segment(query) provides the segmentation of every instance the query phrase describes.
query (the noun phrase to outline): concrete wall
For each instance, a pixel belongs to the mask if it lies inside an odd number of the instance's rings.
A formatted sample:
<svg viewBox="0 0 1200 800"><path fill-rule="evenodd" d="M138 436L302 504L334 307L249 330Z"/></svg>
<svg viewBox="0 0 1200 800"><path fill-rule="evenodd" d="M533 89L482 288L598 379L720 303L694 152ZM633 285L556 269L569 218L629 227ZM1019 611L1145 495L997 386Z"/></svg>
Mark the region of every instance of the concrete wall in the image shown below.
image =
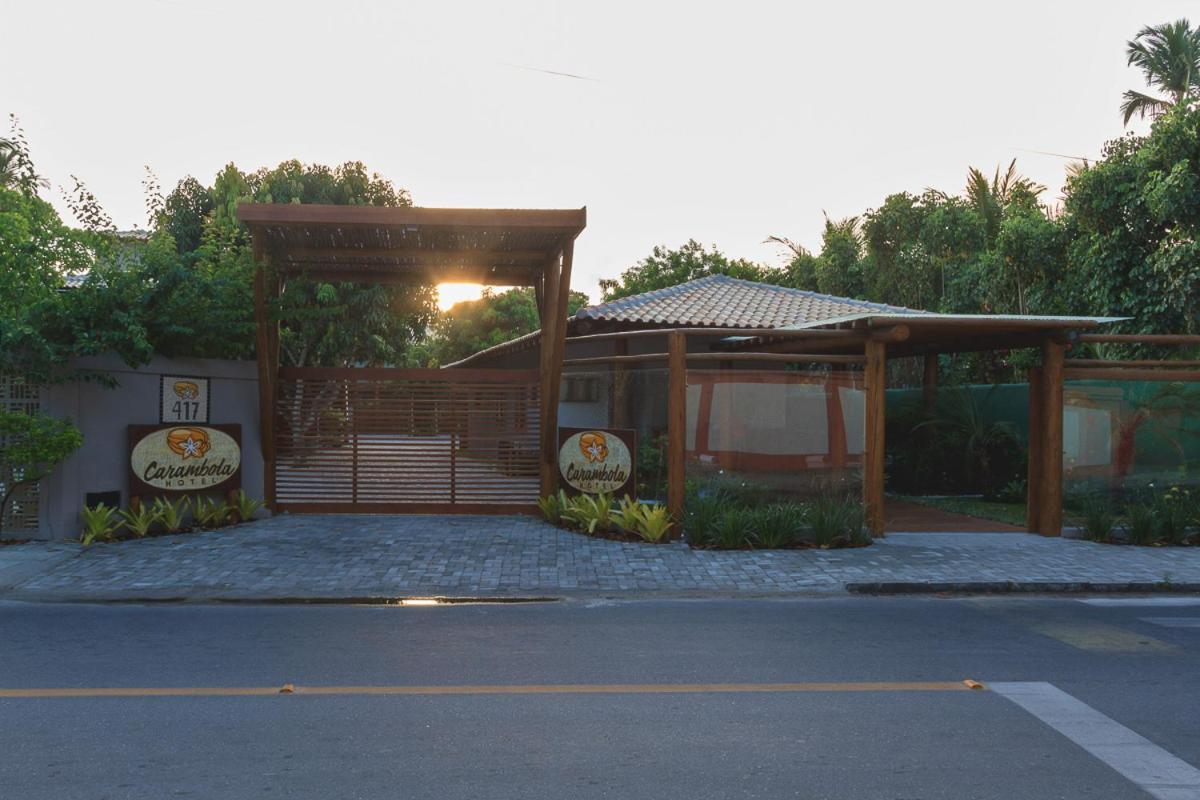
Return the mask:
<svg viewBox="0 0 1200 800"><path fill-rule="evenodd" d="M247 494L260 499L263 495L263 463L259 441L258 386L255 362L196 359L169 359L159 356L142 369L132 370L117 358L108 356L75 360L73 367L106 371L120 383L112 390L90 381L51 387L43 391L42 412L71 419L82 432L85 444L41 484L39 539L75 539L79 530L79 515L87 492L120 491L122 506L129 501L127 425L159 423L160 376L164 374L209 377L211 389L209 423L240 423L242 438L242 485Z"/></svg>

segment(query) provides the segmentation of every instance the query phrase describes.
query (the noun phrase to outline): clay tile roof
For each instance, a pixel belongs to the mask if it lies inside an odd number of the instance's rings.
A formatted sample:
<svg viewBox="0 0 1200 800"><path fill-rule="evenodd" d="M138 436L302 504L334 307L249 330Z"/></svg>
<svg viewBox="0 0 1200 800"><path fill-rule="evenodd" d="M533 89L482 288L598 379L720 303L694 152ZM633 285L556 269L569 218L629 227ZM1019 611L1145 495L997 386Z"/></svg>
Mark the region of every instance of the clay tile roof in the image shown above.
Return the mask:
<svg viewBox="0 0 1200 800"><path fill-rule="evenodd" d="M788 328L862 314L923 314L921 311L743 280L721 275L713 275L681 284L580 309L575 318L620 322L689 327Z"/></svg>

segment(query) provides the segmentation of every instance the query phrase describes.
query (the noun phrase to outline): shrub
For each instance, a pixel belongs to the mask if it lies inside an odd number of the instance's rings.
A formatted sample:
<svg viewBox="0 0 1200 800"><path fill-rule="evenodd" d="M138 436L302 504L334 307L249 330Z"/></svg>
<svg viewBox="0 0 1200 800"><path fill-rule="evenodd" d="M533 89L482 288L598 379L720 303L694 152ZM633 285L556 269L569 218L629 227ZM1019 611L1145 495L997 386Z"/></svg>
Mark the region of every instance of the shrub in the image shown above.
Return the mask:
<svg viewBox="0 0 1200 800"><path fill-rule="evenodd" d="M1154 544L1159 538L1157 520L1154 506L1147 502L1138 502L1127 507L1126 514L1128 537L1132 544L1144 546Z"/></svg>
<svg viewBox="0 0 1200 800"><path fill-rule="evenodd" d="M1192 510L1189 493L1177 487L1173 488L1155 498L1153 505L1156 522L1157 534L1159 538L1170 544L1182 544L1188 537L1188 527L1192 520Z"/></svg>
<svg viewBox="0 0 1200 800"><path fill-rule="evenodd" d="M210 497L199 497L194 504L194 513L197 523L203 528L213 528L225 525L232 510L228 504Z"/></svg>
<svg viewBox="0 0 1200 800"><path fill-rule="evenodd" d="M8 503L20 487L39 481L48 476L55 466L73 453L82 443L82 436L71 422L39 413L7 412L0 413L0 476L4 476L0 498L0 530L2 530Z"/></svg>
<svg viewBox="0 0 1200 800"><path fill-rule="evenodd" d="M609 531L612 527L613 500L611 495L606 494L594 495L582 494L569 499L569 505L562 511L562 517L568 520L589 534L593 534L599 531Z"/></svg>
<svg viewBox="0 0 1200 800"><path fill-rule="evenodd" d="M737 507L733 507L725 510L716 520L712 531L713 535L712 543L722 549L739 549L744 547L751 541L754 531L755 514L753 510Z"/></svg>
<svg viewBox="0 0 1200 800"><path fill-rule="evenodd" d="M1105 542L1110 540L1114 528L1117 522L1117 516L1114 511L1110 498L1104 493L1089 493L1077 499L1075 504L1080 510L1080 515L1077 521L1084 531L1086 538L1098 542Z"/></svg>
<svg viewBox="0 0 1200 800"><path fill-rule="evenodd" d="M79 541L86 546L98 541L109 541L121 525L117 510L102 503L92 507L85 507L80 514L83 525Z"/></svg>
<svg viewBox="0 0 1200 800"><path fill-rule="evenodd" d="M264 504L260 501L252 498L246 494L244 490L239 489L235 495L232 510L236 515L239 522L250 522L258 511Z"/></svg>
<svg viewBox="0 0 1200 800"><path fill-rule="evenodd" d="M666 507L661 505L651 505L638 502L627 496L621 502L620 507L614 514L614 518L622 530L636 535L648 542L657 543L663 541L674 524Z"/></svg>
<svg viewBox="0 0 1200 800"><path fill-rule="evenodd" d="M139 503L136 510L130 509L120 512L120 517L123 527L139 538L144 538L158 521L158 516L147 503Z"/></svg>
<svg viewBox="0 0 1200 800"><path fill-rule="evenodd" d="M822 494L810 504L808 521L815 545L822 547L831 547L841 543L856 545L866 544L871 541L870 535L864 531L865 514L861 501L857 498L850 495L834 494Z"/></svg>
<svg viewBox="0 0 1200 800"><path fill-rule="evenodd" d="M732 504L729 497L722 492L714 492L704 495L696 494L685 501L685 517L683 525L688 541L697 546L708 546L714 544L715 528L718 520Z"/></svg>
<svg viewBox="0 0 1200 800"><path fill-rule="evenodd" d="M567 499L564 492L561 490L556 494L548 495L538 499L537 503L540 511L546 521L556 525L561 523L563 511L567 504Z"/></svg>
<svg viewBox="0 0 1200 800"><path fill-rule="evenodd" d="M154 505L154 511L166 532L171 534L178 533L183 530L189 501L185 495L174 501L169 500L164 497L155 498Z"/></svg>
<svg viewBox="0 0 1200 800"><path fill-rule="evenodd" d="M803 506L793 503L781 503L761 507L753 512L753 543L760 547L770 549L785 547L795 543L800 536L806 520L806 511Z"/></svg>

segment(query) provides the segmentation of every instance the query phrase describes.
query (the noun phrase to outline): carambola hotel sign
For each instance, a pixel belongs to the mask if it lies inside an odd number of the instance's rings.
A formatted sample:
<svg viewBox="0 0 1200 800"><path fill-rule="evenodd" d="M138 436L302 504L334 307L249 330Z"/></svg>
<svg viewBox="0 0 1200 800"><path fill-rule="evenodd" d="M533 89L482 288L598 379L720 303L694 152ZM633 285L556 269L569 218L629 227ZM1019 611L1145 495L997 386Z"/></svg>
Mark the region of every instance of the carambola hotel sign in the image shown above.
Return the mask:
<svg viewBox="0 0 1200 800"><path fill-rule="evenodd" d="M182 425L148 426L129 426L130 456L130 495L236 489L240 487L241 466L240 425Z"/></svg>

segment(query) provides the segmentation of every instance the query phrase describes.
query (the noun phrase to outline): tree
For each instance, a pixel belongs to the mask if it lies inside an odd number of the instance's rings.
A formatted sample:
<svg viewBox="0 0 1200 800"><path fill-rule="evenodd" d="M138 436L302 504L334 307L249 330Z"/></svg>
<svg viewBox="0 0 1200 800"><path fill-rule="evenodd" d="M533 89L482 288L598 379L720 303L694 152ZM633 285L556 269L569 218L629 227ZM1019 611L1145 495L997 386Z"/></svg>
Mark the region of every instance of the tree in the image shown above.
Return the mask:
<svg viewBox="0 0 1200 800"><path fill-rule="evenodd" d="M620 274L620 278L600 280L603 302L672 286L711 275L721 274L740 279L778 283L784 278L783 270L773 270L744 259L730 259L714 247L711 251L695 240L691 240L675 250L656 245L650 255Z"/></svg>
<svg viewBox="0 0 1200 800"><path fill-rule="evenodd" d="M39 188L48 188L49 182L37 174L33 166L25 136L15 115L10 115L11 135L7 138L0 138L0 188L18 189L29 194L35 194Z"/></svg>
<svg viewBox="0 0 1200 800"><path fill-rule="evenodd" d="M1067 299L1073 313L1131 317L1130 331L1191 333L1200 330L1200 189L1200 109L1180 106L1158 118L1147 137L1126 136L1106 144L1102 159L1068 181L1063 217L1070 239L1067 249L1068 264L1061 296Z"/></svg>
<svg viewBox="0 0 1200 800"><path fill-rule="evenodd" d="M76 427L68 421L41 414L30 414L15 412L0 412L0 486L3 490L0 500L0 531L3 527L7 506L17 489L47 477L56 465L65 459L82 445L82 436Z"/></svg>
<svg viewBox="0 0 1200 800"><path fill-rule="evenodd" d="M1013 206L1029 209L1037 207L1037 198L1046 188L1018 174L1015 157L1002 175L998 166L991 181L977 168L969 166L966 190L966 199L984 222L989 242L993 242L997 236L1006 211Z"/></svg>
<svg viewBox="0 0 1200 800"><path fill-rule="evenodd" d="M498 293L487 289L480 299L460 302L441 314L434 325L430 342L432 363L442 365L457 361L479 351L530 333L541 326L533 290L525 288L517 288ZM568 314L572 315L588 304L588 296L573 290L568 297Z"/></svg>
<svg viewBox="0 0 1200 800"><path fill-rule="evenodd" d="M1120 109L1126 126L1134 116L1157 118L1174 106L1189 105L1200 95L1200 28L1194 30L1187 19L1180 19L1174 22L1145 27L1127 45L1127 63L1142 70L1146 84L1168 96L1157 97L1133 90L1126 90Z"/></svg>

